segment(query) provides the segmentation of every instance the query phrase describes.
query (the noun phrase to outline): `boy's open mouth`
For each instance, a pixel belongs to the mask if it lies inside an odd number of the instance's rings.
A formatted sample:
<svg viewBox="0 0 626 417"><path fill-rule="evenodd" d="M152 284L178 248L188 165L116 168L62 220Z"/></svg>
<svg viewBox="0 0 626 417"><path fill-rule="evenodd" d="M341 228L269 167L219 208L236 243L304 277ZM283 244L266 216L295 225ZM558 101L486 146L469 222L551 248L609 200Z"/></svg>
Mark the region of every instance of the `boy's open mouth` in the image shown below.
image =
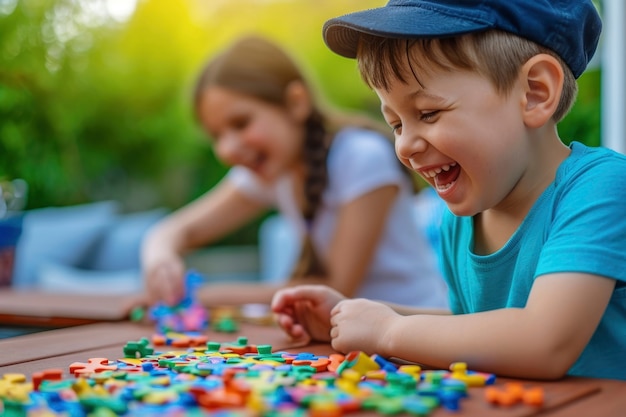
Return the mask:
<svg viewBox="0 0 626 417"><path fill-rule="evenodd" d="M443 165L442 167L431 170L427 172L422 172L425 177L434 181L435 188L439 191L444 191L450 188L456 180L460 174L460 168L457 163L453 163L448 165Z"/></svg>

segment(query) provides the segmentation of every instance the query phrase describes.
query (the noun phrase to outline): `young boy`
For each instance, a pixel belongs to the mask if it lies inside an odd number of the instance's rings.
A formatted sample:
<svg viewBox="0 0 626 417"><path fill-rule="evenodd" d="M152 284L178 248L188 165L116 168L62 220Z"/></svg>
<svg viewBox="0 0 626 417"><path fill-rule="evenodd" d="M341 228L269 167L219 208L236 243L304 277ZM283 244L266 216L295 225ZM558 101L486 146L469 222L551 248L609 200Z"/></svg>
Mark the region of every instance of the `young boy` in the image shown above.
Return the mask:
<svg viewBox="0 0 626 417"><path fill-rule="evenodd" d="M291 337L329 340L338 351L360 350L446 368L453 361L466 361L471 368L519 378L553 379L568 375L626 379L626 195L626 157L604 148L589 148L576 141L566 147L559 138L555 124L567 113L576 96L576 82L594 53L601 30L601 21L591 1L505 0L390 0L386 6L331 19L324 25L324 39L332 51L347 57L356 57L363 77L379 96L384 117L395 133L397 156L432 185L449 208L442 223L442 264L449 287L452 315L391 306L364 299L349 300L321 285L285 289L274 296L273 307L279 323Z"/></svg>

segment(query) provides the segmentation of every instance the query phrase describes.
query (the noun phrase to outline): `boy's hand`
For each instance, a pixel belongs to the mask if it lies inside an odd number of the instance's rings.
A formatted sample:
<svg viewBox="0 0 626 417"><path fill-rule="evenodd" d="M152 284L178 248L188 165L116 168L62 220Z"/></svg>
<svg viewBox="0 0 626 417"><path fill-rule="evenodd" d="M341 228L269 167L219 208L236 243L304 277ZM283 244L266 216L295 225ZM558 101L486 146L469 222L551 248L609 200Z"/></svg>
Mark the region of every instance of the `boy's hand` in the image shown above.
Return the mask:
<svg viewBox="0 0 626 417"><path fill-rule="evenodd" d="M394 319L400 316L387 305L366 299L343 300L333 308L331 314L331 342L333 349L343 353L354 351L363 351L369 354L375 354L386 355L385 346L388 339L385 335Z"/></svg>
<svg viewBox="0 0 626 417"><path fill-rule="evenodd" d="M312 340L321 341L330 341L330 313L334 306L341 301L346 299L343 295L331 288L323 285L302 285L280 290L274 295L271 306L278 324L293 340L308 342Z"/></svg>

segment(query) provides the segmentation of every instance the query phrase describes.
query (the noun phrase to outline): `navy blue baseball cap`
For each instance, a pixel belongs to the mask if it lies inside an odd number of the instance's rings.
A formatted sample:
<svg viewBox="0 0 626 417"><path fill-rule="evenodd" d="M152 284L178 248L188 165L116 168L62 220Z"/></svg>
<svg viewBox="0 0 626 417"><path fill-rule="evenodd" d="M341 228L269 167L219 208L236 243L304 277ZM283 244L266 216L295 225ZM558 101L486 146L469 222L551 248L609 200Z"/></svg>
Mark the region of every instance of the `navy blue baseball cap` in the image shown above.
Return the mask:
<svg viewBox="0 0 626 417"><path fill-rule="evenodd" d="M553 51L561 57L577 78L582 74L596 50L602 27L601 19L591 0L390 0L385 6L356 12L328 20L323 27L324 41L331 50L344 57L355 58L360 33L392 38L441 38L494 29L509 32L532 41Z"/></svg>

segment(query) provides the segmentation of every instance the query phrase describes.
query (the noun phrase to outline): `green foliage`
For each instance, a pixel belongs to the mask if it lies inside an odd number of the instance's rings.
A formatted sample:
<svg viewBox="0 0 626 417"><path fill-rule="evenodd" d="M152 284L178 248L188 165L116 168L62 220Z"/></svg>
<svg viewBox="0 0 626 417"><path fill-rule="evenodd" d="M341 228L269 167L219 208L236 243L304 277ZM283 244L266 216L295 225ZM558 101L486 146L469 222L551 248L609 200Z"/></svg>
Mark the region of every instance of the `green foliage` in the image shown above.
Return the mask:
<svg viewBox="0 0 626 417"><path fill-rule="evenodd" d="M565 143L576 141L582 142L591 146L601 146L601 138L600 127L601 123L600 102L601 101L600 94L601 70L591 70L584 73L578 80L579 88L579 93L576 102L571 111L559 125L559 134Z"/></svg>
<svg viewBox="0 0 626 417"><path fill-rule="evenodd" d="M56 205L68 205L103 199L115 199L124 203L129 211L164 205L175 208L193 199L216 183L225 174L225 168L215 158L208 142L193 120L190 97L194 79L204 60L231 39L245 32L259 32L283 41L303 60L303 67L314 67L312 75L333 101L345 96L347 105L357 107L366 91L356 76L354 62L334 56L321 42L320 29L325 19L363 6L362 2L354 0L338 5L333 1L268 1L262 8L255 0L222 2L151 0L140 1L129 20L118 22L102 10L95 10L94 2L82 0L56 0L52 2L38 0L6 1L0 4L0 177L23 178L30 184L29 208ZM321 80L331 80L326 86Z"/></svg>

